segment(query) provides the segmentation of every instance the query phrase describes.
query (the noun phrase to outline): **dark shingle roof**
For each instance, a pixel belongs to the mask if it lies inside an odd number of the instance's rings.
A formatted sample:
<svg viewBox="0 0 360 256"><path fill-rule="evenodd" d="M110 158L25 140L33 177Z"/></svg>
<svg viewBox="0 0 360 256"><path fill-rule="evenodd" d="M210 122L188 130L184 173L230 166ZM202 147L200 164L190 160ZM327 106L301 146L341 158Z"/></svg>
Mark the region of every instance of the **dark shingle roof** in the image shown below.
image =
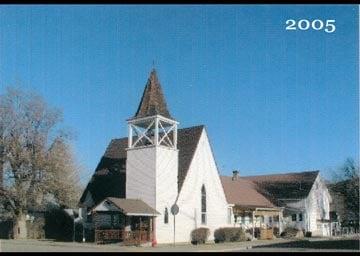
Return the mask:
<svg viewBox="0 0 360 256"><path fill-rule="evenodd" d="M168 118L173 119L172 118L167 108L167 105L161 87L160 83L158 80L157 75L155 69L153 69L150 74L150 76L145 87L141 100L135 115L133 118L140 118L149 116L153 116L158 114Z"/></svg>
<svg viewBox="0 0 360 256"><path fill-rule="evenodd" d="M261 191L266 197L271 199L273 202L279 199L301 199L307 197L313 185L315 180L319 173L319 171L307 171L305 172L291 173L281 174L267 175L253 176L241 177L247 180L254 182L258 187L259 191Z"/></svg>
<svg viewBox="0 0 360 256"><path fill-rule="evenodd" d="M161 214L140 199L128 199L122 198L108 197L104 200L107 200L111 202L126 215L139 215L143 214L150 215L156 215Z"/></svg>
<svg viewBox="0 0 360 256"><path fill-rule="evenodd" d="M80 200L81 204L85 199L87 191L91 192L95 204L99 203L102 200L107 197L125 198L126 178L126 159L127 137L123 138L117 139L112 139L97 167ZM202 132L205 126L201 125L187 128L179 129L178 132L177 146L179 150L178 165L178 191L180 191L186 176Z"/></svg>
<svg viewBox="0 0 360 256"><path fill-rule="evenodd" d="M224 190L226 198L228 203L237 205L242 206L265 207L275 207L267 198L257 191L256 185L252 181L241 178L237 178L236 180L232 180L232 177L224 176L220 176L221 180Z"/></svg>

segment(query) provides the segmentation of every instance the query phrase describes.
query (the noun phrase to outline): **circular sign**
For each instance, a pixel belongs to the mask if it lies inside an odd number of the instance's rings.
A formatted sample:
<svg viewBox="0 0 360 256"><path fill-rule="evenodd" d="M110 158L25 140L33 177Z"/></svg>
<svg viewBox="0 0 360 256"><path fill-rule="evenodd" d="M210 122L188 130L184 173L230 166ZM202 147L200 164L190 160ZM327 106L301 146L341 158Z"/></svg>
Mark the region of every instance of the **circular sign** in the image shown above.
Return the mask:
<svg viewBox="0 0 360 256"><path fill-rule="evenodd" d="M173 215L177 215L179 211L179 208L177 204L175 204L177 203L173 204L171 208L171 212Z"/></svg>

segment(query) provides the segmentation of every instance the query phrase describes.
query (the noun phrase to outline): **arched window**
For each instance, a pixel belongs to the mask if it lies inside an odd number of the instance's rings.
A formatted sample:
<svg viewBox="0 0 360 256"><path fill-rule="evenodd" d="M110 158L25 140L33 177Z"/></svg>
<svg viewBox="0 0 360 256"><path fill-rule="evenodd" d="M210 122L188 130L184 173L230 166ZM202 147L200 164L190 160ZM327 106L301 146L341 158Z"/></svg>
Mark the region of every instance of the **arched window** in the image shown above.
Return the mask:
<svg viewBox="0 0 360 256"><path fill-rule="evenodd" d="M206 218L207 220L206 211L206 192L204 184L201 189L201 222L202 224L206 224Z"/></svg>
<svg viewBox="0 0 360 256"><path fill-rule="evenodd" d="M166 206L164 216L164 223L167 224L168 222L168 209Z"/></svg>

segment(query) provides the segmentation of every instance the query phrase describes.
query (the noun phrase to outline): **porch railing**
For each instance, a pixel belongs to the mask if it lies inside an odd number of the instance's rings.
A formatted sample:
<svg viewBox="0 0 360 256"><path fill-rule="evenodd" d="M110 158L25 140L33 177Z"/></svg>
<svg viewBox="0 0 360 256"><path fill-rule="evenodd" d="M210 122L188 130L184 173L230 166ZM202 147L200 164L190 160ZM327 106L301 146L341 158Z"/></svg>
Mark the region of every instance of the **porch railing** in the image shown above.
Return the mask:
<svg viewBox="0 0 360 256"><path fill-rule="evenodd" d="M118 242L122 242L127 245L134 244L139 244L143 243L150 242L152 238L152 234L148 231L138 231L140 230L132 231L127 231L114 229L111 229L107 230L95 230L95 242L100 244L105 243Z"/></svg>

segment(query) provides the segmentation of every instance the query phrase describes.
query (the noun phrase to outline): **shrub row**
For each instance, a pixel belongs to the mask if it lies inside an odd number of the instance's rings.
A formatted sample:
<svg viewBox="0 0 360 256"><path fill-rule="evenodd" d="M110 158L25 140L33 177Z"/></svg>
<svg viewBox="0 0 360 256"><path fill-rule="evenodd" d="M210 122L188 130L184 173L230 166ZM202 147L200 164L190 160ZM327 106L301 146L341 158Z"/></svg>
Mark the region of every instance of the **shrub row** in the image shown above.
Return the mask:
<svg viewBox="0 0 360 256"><path fill-rule="evenodd" d="M220 228L214 231L214 239L215 243L228 242L242 241L246 241L245 232L242 228L238 227L226 227L224 228Z"/></svg>
<svg viewBox="0 0 360 256"><path fill-rule="evenodd" d="M242 241L246 241L245 231L241 228L237 227L223 227L225 228L220 228L215 230L214 233L214 239L215 243L228 242ZM204 243L207 241L210 234L210 230L207 228L196 228L198 229L194 229L191 233L191 243L194 244L199 244Z"/></svg>
<svg viewBox="0 0 360 256"><path fill-rule="evenodd" d="M205 243L207 241L210 234L210 230L207 228L196 228L198 229L194 229L191 233L191 243L194 244L198 244Z"/></svg>

